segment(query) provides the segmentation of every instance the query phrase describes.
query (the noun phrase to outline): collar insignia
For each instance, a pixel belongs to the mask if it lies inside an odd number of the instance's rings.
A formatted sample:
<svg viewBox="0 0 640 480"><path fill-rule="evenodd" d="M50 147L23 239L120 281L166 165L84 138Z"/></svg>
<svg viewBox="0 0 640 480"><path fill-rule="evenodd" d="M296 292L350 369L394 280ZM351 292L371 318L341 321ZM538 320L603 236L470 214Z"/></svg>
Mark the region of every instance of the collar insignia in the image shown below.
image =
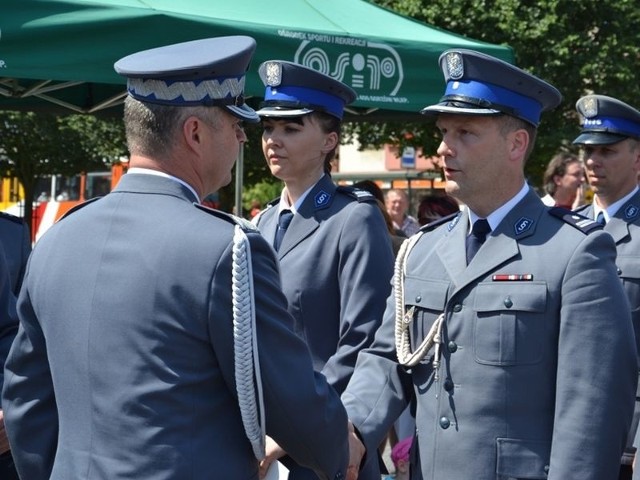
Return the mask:
<svg viewBox="0 0 640 480"><path fill-rule="evenodd" d="M328 204L331 197L329 194L322 190L315 195L314 202L316 208L319 208L327 205Z"/></svg>
<svg viewBox="0 0 640 480"><path fill-rule="evenodd" d="M534 222L533 220L526 217L521 217L514 225L514 230L516 235L520 235L523 233L527 231L533 226Z"/></svg>

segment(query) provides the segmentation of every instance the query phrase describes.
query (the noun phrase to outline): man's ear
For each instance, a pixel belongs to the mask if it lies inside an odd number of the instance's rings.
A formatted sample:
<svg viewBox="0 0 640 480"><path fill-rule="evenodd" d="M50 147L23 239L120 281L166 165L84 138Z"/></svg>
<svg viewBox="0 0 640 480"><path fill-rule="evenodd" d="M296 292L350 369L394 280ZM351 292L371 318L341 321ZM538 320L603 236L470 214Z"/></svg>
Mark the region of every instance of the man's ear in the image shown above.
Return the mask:
<svg viewBox="0 0 640 480"><path fill-rule="evenodd" d="M203 124L202 120L195 116L189 116L184 122L182 128L182 133L186 144L193 148L198 148L201 144L201 132L204 125Z"/></svg>
<svg viewBox="0 0 640 480"><path fill-rule="evenodd" d="M512 158L516 159L525 158L526 154L529 144L530 139L529 134L526 130L521 128L511 132L510 136L511 142L511 146L510 153Z"/></svg>

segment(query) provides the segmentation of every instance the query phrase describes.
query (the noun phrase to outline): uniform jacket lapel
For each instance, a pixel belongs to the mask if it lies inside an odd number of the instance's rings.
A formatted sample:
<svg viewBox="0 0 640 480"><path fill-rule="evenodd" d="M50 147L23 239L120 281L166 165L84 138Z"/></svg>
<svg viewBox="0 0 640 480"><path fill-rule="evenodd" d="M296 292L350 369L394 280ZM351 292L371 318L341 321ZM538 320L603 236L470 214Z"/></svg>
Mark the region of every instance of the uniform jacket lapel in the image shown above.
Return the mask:
<svg viewBox="0 0 640 480"><path fill-rule="evenodd" d="M628 200L605 225L604 230L610 234L614 239L615 243L619 244L630 236L629 223L636 223L640 221L640 190ZM576 212L590 219L594 220L594 212L593 205L589 205L583 208L579 208Z"/></svg>
<svg viewBox="0 0 640 480"><path fill-rule="evenodd" d="M460 221L454 230L458 230L454 235L451 247L442 245L439 249L439 254L448 271L453 272L452 278L456 285L456 291L464 288L519 254L519 242L535 233L540 217L545 211L545 207L535 192L530 190L523 200L519 202L488 237L470 264L466 267L465 252L465 238L468 231L468 215L462 215Z"/></svg>
<svg viewBox="0 0 640 480"><path fill-rule="evenodd" d="M330 176L325 175L313 188L306 197L290 224L284 237L278 253L279 260L284 257L297 245L306 238L310 236L319 226L320 222L324 217L321 213L326 211L331 206L336 194L336 186L332 181Z"/></svg>
<svg viewBox="0 0 640 480"><path fill-rule="evenodd" d="M605 226L604 230L612 235L616 244L619 244L630 237L629 223L636 223L640 221L640 191L639 191L628 200L615 214Z"/></svg>

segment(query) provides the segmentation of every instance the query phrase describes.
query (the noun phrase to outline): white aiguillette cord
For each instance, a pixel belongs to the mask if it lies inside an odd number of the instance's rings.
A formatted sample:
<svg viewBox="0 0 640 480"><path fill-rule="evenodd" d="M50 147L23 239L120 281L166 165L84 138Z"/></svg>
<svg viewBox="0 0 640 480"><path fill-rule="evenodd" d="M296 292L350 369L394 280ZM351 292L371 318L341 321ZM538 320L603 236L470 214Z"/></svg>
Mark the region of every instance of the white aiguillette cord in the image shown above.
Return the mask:
<svg viewBox="0 0 640 480"><path fill-rule="evenodd" d="M395 311L395 342L397 355L399 363L406 367L412 367L418 364L429 352L435 346L433 365L436 382L439 378L440 352L442 340L442 329L444 321L444 313L440 314L434 322L425 338L415 352L411 352L409 329L414 317L415 305L405 312L404 291L404 283L406 260L410 252L424 232L419 232L409 239L404 241L397 256L394 271Z"/></svg>
<svg viewBox="0 0 640 480"><path fill-rule="evenodd" d="M265 459L265 418L263 394L256 333L255 304L253 286L253 278L251 262L251 252L248 238L240 226L236 224L234 233L233 244L232 289L235 378L241 416L246 435L252 446L255 457L259 460Z"/></svg>

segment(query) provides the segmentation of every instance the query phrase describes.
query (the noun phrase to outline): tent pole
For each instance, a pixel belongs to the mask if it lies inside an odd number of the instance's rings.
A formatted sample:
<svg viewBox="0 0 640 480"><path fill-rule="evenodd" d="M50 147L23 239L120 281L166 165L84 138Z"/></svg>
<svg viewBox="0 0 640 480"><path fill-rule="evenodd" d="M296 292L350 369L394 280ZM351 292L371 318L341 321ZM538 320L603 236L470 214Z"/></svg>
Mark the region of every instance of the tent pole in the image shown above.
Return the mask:
<svg viewBox="0 0 640 480"><path fill-rule="evenodd" d="M236 167L235 200L234 214L240 217L243 217L242 197L244 161L244 143L239 150L238 157L236 163Z"/></svg>

